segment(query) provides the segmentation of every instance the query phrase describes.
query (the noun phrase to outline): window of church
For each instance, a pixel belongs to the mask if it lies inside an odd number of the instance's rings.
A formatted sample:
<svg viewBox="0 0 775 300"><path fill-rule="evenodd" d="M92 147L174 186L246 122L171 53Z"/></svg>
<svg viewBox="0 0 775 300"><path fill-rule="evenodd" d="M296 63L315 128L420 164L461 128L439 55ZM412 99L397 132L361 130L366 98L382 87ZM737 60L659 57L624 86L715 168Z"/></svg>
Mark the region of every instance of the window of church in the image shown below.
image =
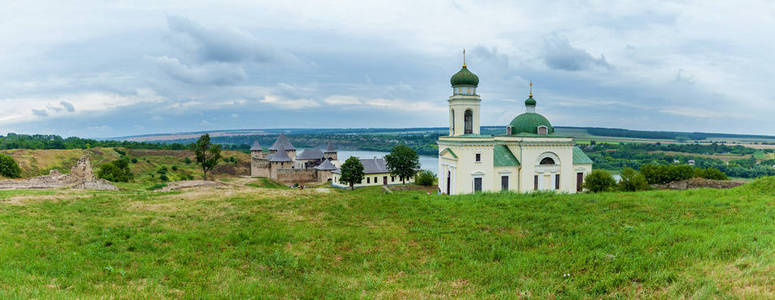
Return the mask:
<svg viewBox="0 0 775 300"><path fill-rule="evenodd" d="M472 134L473 132L473 117L472 112L470 109L465 111L464 116L464 122L465 126L464 127L464 134Z"/></svg>
<svg viewBox="0 0 775 300"><path fill-rule="evenodd" d="M554 165L555 163L555 161L551 158L549 157L545 157L547 158L543 158L540 162L540 165Z"/></svg>
<svg viewBox="0 0 775 300"><path fill-rule="evenodd" d="M481 153L476 153L475 156L475 162L481 162Z"/></svg>
<svg viewBox="0 0 775 300"><path fill-rule="evenodd" d="M537 129L537 133L540 135L547 135L548 133L548 128L545 126L539 126Z"/></svg>

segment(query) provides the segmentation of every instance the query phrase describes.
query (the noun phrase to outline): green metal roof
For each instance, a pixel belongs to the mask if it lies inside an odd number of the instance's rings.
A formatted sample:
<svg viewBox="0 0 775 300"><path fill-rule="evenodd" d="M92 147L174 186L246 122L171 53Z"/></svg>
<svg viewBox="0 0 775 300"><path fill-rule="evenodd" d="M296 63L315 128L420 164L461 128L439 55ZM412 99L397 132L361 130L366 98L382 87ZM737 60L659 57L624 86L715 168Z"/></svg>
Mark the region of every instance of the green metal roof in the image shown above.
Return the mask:
<svg viewBox="0 0 775 300"><path fill-rule="evenodd" d="M518 160L508 148L507 146L501 144L496 146L495 144L493 154L494 152L494 166L498 167L501 166L520 166L520 162Z"/></svg>
<svg viewBox="0 0 775 300"><path fill-rule="evenodd" d="M575 146L573 148L573 163L576 164L592 164L593 162L581 149Z"/></svg>
<svg viewBox="0 0 775 300"><path fill-rule="evenodd" d="M521 114L514 118L509 125L511 128L511 135L516 135L520 133L527 133L538 134L538 126L547 126L549 134L553 133L554 129L548 120L543 116L537 113L530 112Z"/></svg>
<svg viewBox="0 0 775 300"><path fill-rule="evenodd" d="M458 158L458 157L451 149L447 148L445 148L441 153L445 152L443 151L448 151L454 158Z"/></svg>
<svg viewBox="0 0 775 300"><path fill-rule="evenodd" d="M468 70L466 65L464 64L461 69L461 70L456 73L451 77L450 82L453 87L457 85L467 85L478 86L479 79L477 75Z"/></svg>

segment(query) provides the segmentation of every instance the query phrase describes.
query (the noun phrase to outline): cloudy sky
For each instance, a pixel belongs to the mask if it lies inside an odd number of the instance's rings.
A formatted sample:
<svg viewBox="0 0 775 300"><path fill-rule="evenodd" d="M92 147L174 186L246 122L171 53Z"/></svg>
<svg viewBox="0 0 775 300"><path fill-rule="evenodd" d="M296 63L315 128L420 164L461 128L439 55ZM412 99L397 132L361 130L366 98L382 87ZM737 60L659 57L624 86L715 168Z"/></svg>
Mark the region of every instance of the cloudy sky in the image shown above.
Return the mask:
<svg viewBox="0 0 775 300"><path fill-rule="evenodd" d="M522 111L529 80L533 80L538 109L556 125L610 127L631 129L775 134L775 3L771 1L358 1L219 1L215 2L101 1L5 1L0 12L0 133L53 133L67 136L106 137L168 132L248 128L422 127L447 125L446 100L451 93L448 78L461 67L461 49L467 48L469 68L479 75L483 125L504 125Z"/></svg>

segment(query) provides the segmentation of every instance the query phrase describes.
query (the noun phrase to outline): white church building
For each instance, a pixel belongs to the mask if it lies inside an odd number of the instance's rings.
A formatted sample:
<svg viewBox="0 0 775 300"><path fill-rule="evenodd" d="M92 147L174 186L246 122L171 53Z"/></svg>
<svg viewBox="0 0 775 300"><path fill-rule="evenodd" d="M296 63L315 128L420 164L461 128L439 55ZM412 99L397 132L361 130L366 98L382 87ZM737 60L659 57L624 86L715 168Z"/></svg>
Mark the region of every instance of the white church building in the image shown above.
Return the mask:
<svg viewBox="0 0 775 300"><path fill-rule="evenodd" d="M438 137L439 157L439 187L442 193L451 195L478 192L489 192L510 191L514 192L553 191L571 193L582 191L584 179L592 170L592 160L577 147L572 137L565 137L555 134L555 130L545 117L535 112L537 103L531 92L525 102L525 112L517 116L507 125L506 130L502 135L488 135L480 134L480 105L482 100L476 91L479 81L478 77L470 71L464 62L461 70L452 76L450 81L454 92L449 98L449 135Z"/></svg>

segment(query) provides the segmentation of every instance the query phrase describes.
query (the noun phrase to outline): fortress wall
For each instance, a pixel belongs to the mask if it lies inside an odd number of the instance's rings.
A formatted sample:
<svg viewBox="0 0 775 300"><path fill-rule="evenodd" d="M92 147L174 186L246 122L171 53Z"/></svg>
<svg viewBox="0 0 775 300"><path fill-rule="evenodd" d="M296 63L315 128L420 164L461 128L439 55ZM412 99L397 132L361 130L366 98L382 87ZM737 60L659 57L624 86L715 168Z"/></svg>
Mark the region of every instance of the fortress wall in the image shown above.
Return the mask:
<svg viewBox="0 0 775 300"><path fill-rule="evenodd" d="M270 164L268 160L263 159L253 158L251 164L251 170L250 175L253 177L270 177Z"/></svg>
<svg viewBox="0 0 775 300"><path fill-rule="evenodd" d="M311 169L276 169L276 180L281 182L290 184L295 183L308 183L317 182L317 170Z"/></svg>

